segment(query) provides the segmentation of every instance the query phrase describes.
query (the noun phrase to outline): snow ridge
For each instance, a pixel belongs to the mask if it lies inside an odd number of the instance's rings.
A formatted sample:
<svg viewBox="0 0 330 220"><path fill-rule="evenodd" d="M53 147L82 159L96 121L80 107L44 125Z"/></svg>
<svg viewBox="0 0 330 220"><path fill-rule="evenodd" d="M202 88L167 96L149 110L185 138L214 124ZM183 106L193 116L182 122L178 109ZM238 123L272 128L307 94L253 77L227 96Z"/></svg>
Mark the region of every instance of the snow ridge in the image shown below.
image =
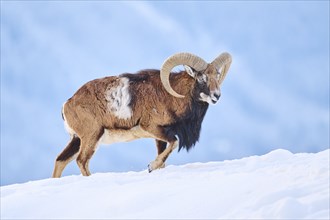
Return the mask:
<svg viewBox="0 0 330 220"><path fill-rule="evenodd" d="M305 153L295 154L285 150L279 149L262 156L254 156L237 160L203 163L195 163L179 166L169 166L164 169L155 171L149 174L147 171L119 173L96 173L89 177L77 176L69 176L58 179L47 179L19 184L10 185L1 187L1 219L46 219L50 218L57 219L63 218L68 219L94 219L107 218L126 219L131 218L156 219L177 219L184 218L189 219L254 218L272 219L276 218L287 219L329 219L329 149L315 154L309 154Z"/></svg>

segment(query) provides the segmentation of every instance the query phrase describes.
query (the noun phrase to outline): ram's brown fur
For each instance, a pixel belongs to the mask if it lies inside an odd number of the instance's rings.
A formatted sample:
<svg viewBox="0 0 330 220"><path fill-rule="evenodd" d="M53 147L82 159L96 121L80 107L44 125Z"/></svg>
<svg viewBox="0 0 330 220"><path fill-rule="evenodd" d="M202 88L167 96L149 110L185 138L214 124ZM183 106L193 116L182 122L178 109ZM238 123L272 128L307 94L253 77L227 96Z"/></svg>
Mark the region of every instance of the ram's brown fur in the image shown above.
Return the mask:
<svg viewBox="0 0 330 220"><path fill-rule="evenodd" d="M171 75L172 87L182 94L186 95L184 99L179 99L170 95L164 88L159 78L159 71L155 70L145 70L133 75L125 74L118 76L107 77L91 81L82 86L63 106L63 113L65 121L71 130L72 140L76 141L78 136L81 140L81 146L86 146L78 152L76 146L73 150L72 154L78 154L77 162L83 174L90 175L88 171L88 166L84 165L91 157L95 151L96 146L105 131L123 133L127 136L130 131L135 138L149 137L164 142L174 142L165 135L164 136L161 126L170 125L185 114L190 105L192 96L191 92L196 80L183 72ZM130 106L133 113L129 119L121 119L114 115L107 107L108 102L105 97L106 92L109 87L114 87L118 86L118 81L123 77L128 78L132 77L129 87L131 98ZM59 154L56 167L61 167L61 168L71 161L62 160L63 155ZM52 177L60 177L62 169L55 169ZM144 132L137 130L129 131L138 125ZM160 149L158 153L162 153L164 149ZM75 155L71 155L70 159L74 159ZM69 152L62 152L67 154Z"/></svg>

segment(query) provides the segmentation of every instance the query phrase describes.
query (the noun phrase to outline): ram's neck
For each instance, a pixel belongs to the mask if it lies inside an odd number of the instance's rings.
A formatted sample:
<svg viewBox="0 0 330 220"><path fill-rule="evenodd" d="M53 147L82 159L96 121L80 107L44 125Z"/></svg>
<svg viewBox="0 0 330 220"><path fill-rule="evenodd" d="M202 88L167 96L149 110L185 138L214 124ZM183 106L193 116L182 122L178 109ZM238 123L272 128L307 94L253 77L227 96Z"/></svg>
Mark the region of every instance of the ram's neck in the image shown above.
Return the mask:
<svg viewBox="0 0 330 220"><path fill-rule="evenodd" d="M193 88L195 85L195 79L193 78L184 71L182 71L178 73L171 73L170 76L170 83L172 88L178 93L185 96L191 96L192 94Z"/></svg>

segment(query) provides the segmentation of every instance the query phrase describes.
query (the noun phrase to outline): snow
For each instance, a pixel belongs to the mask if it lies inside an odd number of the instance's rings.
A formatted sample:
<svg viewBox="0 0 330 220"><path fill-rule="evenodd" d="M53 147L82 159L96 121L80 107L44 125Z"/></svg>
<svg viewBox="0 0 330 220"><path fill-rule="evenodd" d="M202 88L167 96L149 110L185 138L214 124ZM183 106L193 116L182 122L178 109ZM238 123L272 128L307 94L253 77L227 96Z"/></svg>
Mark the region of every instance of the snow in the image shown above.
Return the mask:
<svg viewBox="0 0 330 220"><path fill-rule="evenodd" d="M62 219L108 219L112 218L119 219L139 218L148 219L182 219L214 219L253 218L272 219L276 218L285 219L329 219L329 149L315 154L304 153L294 154L285 150L279 149L262 156L254 156L236 160L218 162L194 163L178 166L169 165L165 169L157 170L149 174L146 170L139 172L111 173L96 173L87 178L80 175L67 176L57 179L47 179L29 182L22 184L15 184L1 187L1 219Z"/></svg>

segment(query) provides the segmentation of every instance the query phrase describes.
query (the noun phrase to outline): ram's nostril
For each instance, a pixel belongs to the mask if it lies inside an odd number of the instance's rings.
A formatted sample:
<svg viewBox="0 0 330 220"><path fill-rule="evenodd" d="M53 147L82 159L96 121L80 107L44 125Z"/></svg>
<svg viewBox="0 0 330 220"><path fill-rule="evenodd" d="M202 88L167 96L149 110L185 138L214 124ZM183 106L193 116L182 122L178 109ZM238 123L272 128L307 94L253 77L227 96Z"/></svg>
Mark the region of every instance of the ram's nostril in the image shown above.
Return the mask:
<svg viewBox="0 0 330 220"><path fill-rule="evenodd" d="M213 96L218 100L219 99L221 95L219 94L214 94Z"/></svg>

